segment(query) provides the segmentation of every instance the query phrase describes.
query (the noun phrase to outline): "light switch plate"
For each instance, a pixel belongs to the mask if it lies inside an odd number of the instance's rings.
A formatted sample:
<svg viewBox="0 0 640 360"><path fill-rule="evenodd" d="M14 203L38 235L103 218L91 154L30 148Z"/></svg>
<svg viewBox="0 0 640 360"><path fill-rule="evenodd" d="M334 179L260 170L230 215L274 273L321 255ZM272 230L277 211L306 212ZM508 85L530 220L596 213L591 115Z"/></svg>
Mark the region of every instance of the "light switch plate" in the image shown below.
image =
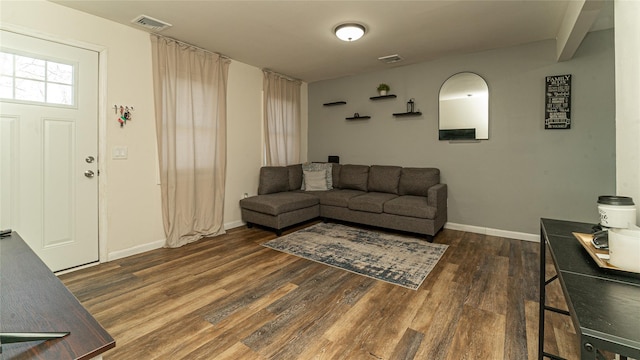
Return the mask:
<svg viewBox="0 0 640 360"><path fill-rule="evenodd" d="M127 159L128 157L128 147L126 146L114 146L112 150L112 159Z"/></svg>

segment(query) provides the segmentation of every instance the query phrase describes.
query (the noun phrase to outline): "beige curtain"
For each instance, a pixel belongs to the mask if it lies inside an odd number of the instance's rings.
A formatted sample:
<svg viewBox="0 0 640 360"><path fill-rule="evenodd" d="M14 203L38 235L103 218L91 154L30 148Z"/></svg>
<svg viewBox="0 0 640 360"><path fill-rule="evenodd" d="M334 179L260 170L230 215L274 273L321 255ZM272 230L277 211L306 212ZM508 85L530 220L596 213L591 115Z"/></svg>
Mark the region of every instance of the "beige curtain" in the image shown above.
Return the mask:
<svg viewBox="0 0 640 360"><path fill-rule="evenodd" d="M301 82L267 70L263 70L264 76L263 84L264 96L264 117L266 164L276 166L295 164L300 162L300 131L301 125L300 94Z"/></svg>
<svg viewBox="0 0 640 360"><path fill-rule="evenodd" d="M167 247L178 247L205 237L224 233L223 220L223 211L226 167L226 94L229 59L167 38L151 35L156 126L161 182L162 208Z"/></svg>

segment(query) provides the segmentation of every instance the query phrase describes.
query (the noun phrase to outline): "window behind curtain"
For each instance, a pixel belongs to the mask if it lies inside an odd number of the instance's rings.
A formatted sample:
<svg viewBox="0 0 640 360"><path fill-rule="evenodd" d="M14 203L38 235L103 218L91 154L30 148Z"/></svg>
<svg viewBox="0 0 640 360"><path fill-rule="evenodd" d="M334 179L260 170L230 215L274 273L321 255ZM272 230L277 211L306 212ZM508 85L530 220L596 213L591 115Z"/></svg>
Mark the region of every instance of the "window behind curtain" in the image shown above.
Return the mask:
<svg viewBox="0 0 640 360"><path fill-rule="evenodd" d="M300 129L301 125L300 94L301 82L263 69L264 77L263 83L264 97L265 153L266 165L275 166L283 166L300 162Z"/></svg>

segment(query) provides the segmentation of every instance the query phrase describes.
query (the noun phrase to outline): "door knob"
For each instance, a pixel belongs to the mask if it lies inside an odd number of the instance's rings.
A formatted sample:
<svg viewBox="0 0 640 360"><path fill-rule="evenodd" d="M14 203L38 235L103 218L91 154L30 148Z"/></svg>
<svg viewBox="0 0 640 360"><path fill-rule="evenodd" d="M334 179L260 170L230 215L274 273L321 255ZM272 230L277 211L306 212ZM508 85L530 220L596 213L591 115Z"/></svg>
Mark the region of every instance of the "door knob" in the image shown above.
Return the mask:
<svg viewBox="0 0 640 360"><path fill-rule="evenodd" d="M88 170L84 172L84 174L87 178L91 178L94 177L94 172L90 170Z"/></svg>
<svg viewBox="0 0 640 360"><path fill-rule="evenodd" d="M95 159L93 156L89 156L85 158L85 161L88 163L92 163L96 160Z"/></svg>

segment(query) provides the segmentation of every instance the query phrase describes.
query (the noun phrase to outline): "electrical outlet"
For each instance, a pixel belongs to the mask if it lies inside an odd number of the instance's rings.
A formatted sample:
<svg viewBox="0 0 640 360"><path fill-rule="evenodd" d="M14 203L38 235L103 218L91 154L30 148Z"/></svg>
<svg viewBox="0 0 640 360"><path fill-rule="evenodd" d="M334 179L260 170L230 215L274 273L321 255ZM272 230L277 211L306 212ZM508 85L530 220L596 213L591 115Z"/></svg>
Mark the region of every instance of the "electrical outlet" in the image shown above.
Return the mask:
<svg viewBox="0 0 640 360"><path fill-rule="evenodd" d="M243 198L248 198L249 197L248 193L244 193L243 196Z"/></svg>

